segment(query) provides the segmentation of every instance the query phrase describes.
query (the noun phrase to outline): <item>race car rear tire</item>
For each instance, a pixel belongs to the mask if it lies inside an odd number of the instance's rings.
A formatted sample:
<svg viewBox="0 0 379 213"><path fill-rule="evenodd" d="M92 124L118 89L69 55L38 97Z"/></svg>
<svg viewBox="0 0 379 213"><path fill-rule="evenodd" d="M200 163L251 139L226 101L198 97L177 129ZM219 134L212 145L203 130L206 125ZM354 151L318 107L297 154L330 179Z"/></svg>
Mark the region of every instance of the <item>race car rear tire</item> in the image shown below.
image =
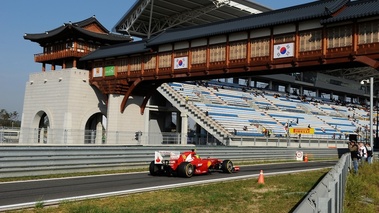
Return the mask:
<svg viewBox="0 0 379 213"><path fill-rule="evenodd" d="M221 168L224 173L232 173L233 171L233 165L232 161L228 160L224 160L222 163Z"/></svg>
<svg viewBox="0 0 379 213"><path fill-rule="evenodd" d="M149 171L152 176L156 176L159 175L160 171L159 166L154 163L156 162L152 161L151 162L149 167Z"/></svg>
<svg viewBox="0 0 379 213"><path fill-rule="evenodd" d="M178 175L178 176L185 177L189 178L193 176L194 172L194 166L189 162L182 162L178 167L177 171Z"/></svg>

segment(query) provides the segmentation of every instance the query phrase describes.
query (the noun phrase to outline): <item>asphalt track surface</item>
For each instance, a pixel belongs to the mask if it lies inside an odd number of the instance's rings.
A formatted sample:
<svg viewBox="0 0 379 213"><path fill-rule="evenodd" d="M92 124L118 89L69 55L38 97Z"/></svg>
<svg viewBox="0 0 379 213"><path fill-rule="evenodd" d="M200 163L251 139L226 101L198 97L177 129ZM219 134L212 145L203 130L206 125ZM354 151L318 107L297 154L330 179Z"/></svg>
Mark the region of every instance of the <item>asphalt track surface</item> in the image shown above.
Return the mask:
<svg viewBox="0 0 379 213"><path fill-rule="evenodd" d="M228 174L215 172L210 174L194 176L190 178L159 176L152 176L147 172L109 175L105 175L65 178L10 182L0 183L0 211L5 210L16 209L35 206L36 202L42 202L46 205L57 204L65 200L78 200L128 194L193 185L200 184L238 179L255 178L259 176L260 170L263 170L265 176L311 170L329 167L333 167L338 161L324 161L322 162L302 162L275 164L269 164L249 166L243 166L238 173Z"/></svg>

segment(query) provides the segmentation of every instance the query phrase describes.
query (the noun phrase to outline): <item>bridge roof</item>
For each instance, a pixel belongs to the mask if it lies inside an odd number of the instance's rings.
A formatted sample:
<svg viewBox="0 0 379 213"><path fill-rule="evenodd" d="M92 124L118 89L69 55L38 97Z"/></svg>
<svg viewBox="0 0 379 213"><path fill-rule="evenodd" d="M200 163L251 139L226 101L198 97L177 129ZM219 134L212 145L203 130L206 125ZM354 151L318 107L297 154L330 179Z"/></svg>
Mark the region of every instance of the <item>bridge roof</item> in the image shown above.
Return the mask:
<svg viewBox="0 0 379 213"><path fill-rule="evenodd" d="M80 57L80 61L94 60L103 58L108 57L115 57L125 55L130 55L140 53L149 52L151 48L147 48L145 45L145 41L143 40L139 40L141 41L131 42L122 43L115 45L107 46L103 46L85 56L81 58Z"/></svg>
<svg viewBox="0 0 379 213"><path fill-rule="evenodd" d="M350 1L348 0L326 0L322 1L317 1L305 4L295 6L272 11L229 20L219 22L210 24L197 26L183 29L168 30L153 38L147 41L147 46L153 46L173 42L181 41L198 38L246 30L250 30L260 28L306 20L319 18L324 19L328 18L338 11Z"/></svg>
<svg viewBox="0 0 379 213"><path fill-rule="evenodd" d="M134 4L117 23L114 27L113 31L143 38L149 38L149 35L156 35L166 29L173 28L183 28L211 23L231 19L262 12L270 11L272 9L256 3L250 0L181 0L179 4L177 0L137 0ZM149 27L149 23L151 23L151 28Z"/></svg>
<svg viewBox="0 0 379 213"><path fill-rule="evenodd" d="M379 0L362 0L358 1L348 2L347 7L342 10L338 15L321 21L322 24L337 22L349 20L359 18L365 17L374 16L379 14Z"/></svg>

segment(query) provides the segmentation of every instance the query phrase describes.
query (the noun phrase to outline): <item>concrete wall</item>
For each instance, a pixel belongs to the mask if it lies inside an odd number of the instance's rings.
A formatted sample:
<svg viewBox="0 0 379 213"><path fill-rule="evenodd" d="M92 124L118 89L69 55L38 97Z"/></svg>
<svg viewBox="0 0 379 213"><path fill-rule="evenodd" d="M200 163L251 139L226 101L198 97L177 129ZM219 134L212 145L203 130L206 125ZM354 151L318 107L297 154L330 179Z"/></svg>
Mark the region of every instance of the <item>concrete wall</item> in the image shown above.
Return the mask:
<svg viewBox="0 0 379 213"><path fill-rule="evenodd" d="M100 92L89 85L89 71L71 68L60 70L43 72L30 74L29 80L26 84L21 130L20 143L29 143L36 137L30 135L36 135L36 130L39 126L39 122L44 111L49 118L50 128L57 131L61 130L84 130L86 123L91 116L97 113L101 113L106 115L106 109L104 97ZM61 134L54 134L54 140L56 144L58 140L63 143L66 141L83 141L80 136L74 136L80 138L67 140L67 137L75 137Z"/></svg>

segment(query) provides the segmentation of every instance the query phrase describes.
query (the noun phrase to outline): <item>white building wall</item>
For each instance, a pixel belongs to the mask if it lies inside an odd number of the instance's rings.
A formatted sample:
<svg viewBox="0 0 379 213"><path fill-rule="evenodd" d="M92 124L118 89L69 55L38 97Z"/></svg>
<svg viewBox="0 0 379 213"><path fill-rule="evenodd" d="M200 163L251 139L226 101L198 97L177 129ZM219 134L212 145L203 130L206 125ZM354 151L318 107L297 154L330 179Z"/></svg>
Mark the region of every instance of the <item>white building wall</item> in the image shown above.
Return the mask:
<svg viewBox="0 0 379 213"><path fill-rule="evenodd" d="M140 106L144 98L140 96L130 96L127 102L126 107L123 113L120 112L120 107L124 96L120 95L110 94L108 100L107 129L108 133L107 140L107 144L119 143L126 144L134 144L137 142L134 138L135 132L142 131L140 132L147 133L148 131L146 128L145 121L145 116L148 116L149 113L145 113L144 115L141 115L140 110ZM143 144L147 143L145 137L141 137L141 141L138 143ZM119 131L119 134L116 134L116 131Z"/></svg>
<svg viewBox="0 0 379 213"><path fill-rule="evenodd" d="M43 72L30 74L29 80L26 84L21 130L20 143L36 143L38 124L43 112L47 114L50 124L50 128L55 132L49 132L48 141L53 141L54 144L75 143L83 144L85 124L92 115L96 113L101 113L106 114L106 109L105 102L101 93L89 85L89 71L71 68L60 70Z"/></svg>

